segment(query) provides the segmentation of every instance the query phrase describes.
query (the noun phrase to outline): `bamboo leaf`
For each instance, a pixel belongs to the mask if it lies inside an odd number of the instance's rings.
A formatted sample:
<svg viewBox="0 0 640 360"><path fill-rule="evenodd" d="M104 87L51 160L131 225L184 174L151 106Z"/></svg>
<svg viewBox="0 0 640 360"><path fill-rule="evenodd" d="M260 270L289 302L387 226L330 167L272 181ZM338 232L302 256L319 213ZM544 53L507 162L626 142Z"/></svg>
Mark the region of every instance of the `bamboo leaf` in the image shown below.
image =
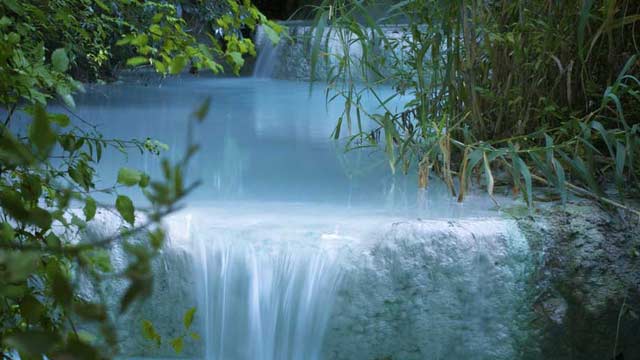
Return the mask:
<svg viewBox="0 0 640 360"><path fill-rule="evenodd" d="M620 72L617 78L616 83L620 84L622 82L632 66L634 66L638 58L638 54L631 55Z"/></svg>
<svg viewBox="0 0 640 360"><path fill-rule="evenodd" d="M484 169L487 185L487 191L489 195L493 195L494 187L494 180L490 166L490 165L486 152L483 152L483 159Z"/></svg>
<svg viewBox="0 0 640 360"><path fill-rule="evenodd" d="M613 159L615 155L615 154L611 144L610 134L606 131L604 127L600 122L596 121L592 121L591 126L594 129L598 132L605 143L610 154Z"/></svg>
<svg viewBox="0 0 640 360"><path fill-rule="evenodd" d="M324 31L327 24L327 13L322 13L316 23L313 35L313 41L311 50L310 67L311 72L310 76L312 81L316 80L317 70L317 66L318 60L320 56L320 47L322 42L322 38L324 35Z"/></svg>
<svg viewBox="0 0 640 360"><path fill-rule="evenodd" d="M554 158L553 160L553 166L555 170L557 178L556 186L561 199L563 205L566 204L567 198L567 194L565 174L563 167L558 160Z"/></svg>
<svg viewBox="0 0 640 360"><path fill-rule="evenodd" d="M626 148L622 142L618 141L616 144L615 170L615 179L618 190L621 196L623 195L624 191L624 174L626 154Z"/></svg>
<svg viewBox="0 0 640 360"><path fill-rule="evenodd" d="M533 198L532 179L530 171L528 167L524 161L518 156L515 154L514 163L517 164L517 169L524 179L525 183L525 194L527 203L529 206L533 206Z"/></svg>
<svg viewBox="0 0 640 360"><path fill-rule="evenodd" d="M580 60L583 61L584 59L584 53L585 35L586 27L588 23L591 12L591 9L593 4L593 0L587 0L583 2L583 4L580 13L578 27L578 45Z"/></svg>

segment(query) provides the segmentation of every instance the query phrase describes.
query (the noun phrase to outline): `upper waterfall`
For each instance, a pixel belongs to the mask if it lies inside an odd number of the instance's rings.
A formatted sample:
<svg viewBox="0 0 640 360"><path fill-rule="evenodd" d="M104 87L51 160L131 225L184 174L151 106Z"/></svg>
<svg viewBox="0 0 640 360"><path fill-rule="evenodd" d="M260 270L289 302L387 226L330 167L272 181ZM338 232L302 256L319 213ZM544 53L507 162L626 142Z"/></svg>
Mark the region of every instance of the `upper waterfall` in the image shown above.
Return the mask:
<svg viewBox="0 0 640 360"><path fill-rule="evenodd" d="M254 66L253 77L260 78L270 78L274 77L276 64L278 60L278 51L281 47L282 41L277 44L274 44L265 33L263 26L258 26L254 40L258 55L257 59Z"/></svg>
<svg viewBox="0 0 640 360"><path fill-rule="evenodd" d="M288 36L282 36L278 44L273 44L261 26L257 27L254 39L257 52L257 57L253 71L253 77L299 80L309 80L313 74L314 80L326 80L329 75L335 72L334 66L340 66L339 56L348 54L349 61L353 67L353 78L359 78L363 75L361 69L357 69L363 55L361 44L357 39L356 34L347 29L327 27L322 30L322 34L307 21L290 21L281 23L285 26ZM390 63L392 57L389 49L385 50L381 42L376 52L377 56L386 57ZM400 25L382 27L382 31L389 36L397 36ZM315 69L311 69L313 46L320 46L319 56L316 60ZM366 32L375 37L374 31L369 28ZM380 69L381 73L385 73L386 69Z"/></svg>

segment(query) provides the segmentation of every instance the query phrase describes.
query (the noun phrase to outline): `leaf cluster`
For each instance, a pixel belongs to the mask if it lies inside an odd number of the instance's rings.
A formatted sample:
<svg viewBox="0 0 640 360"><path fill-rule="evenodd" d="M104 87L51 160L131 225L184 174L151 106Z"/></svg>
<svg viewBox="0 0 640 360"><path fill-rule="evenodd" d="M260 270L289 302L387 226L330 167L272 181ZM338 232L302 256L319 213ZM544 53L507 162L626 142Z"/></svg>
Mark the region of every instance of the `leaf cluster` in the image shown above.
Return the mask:
<svg viewBox="0 0 640 360"><path fill-rule="evenodd" d="M121 168L116 182L105 187L97 187L99 164L105 153L139 151L160 156L167 146L154 139L108 139L90 122L76 115L73 94L84 89L73 72L89 63L97 77L113 58L112 49L124 49L134 57L128 62L135 66L141 56L161 74L178 73L190 62L195 66L217 71L222 68L214 57L221 44L205 45L191 35L173 5L162 2L119 0L76 0L38 1L0 0L0 358L13 358L17 354L23 359L62 358L102 359L116 356L118 339L114 323L116 317L152 292L153 276L151 263L164 244L163 218L180 208L181 201L199 184L185 181L185 169L199 147L191 142L183 157L174 162L162 158L162 177L155 179L137 169ZM111 212L122 220L117 233L89 241L83 236L93 221ZM267 20L248 2L238 6L238 18L227 24L229 31L248 22L254 25ZM119 301L119 309L110 309L102 284L106 281L124 281L129 285ZM111 248L117 244L128 255L125 269L116 269L111 263ZM206 118L208 101L193 115L189 127ZM127 194L137 189L149 205L137 205ZM48 110L47 103L60 100L67 111L55 113ZM239 17L245 9L254 10L255 16L251 21ZM240 54L250 53L249 45L245 42Z"/></svg>

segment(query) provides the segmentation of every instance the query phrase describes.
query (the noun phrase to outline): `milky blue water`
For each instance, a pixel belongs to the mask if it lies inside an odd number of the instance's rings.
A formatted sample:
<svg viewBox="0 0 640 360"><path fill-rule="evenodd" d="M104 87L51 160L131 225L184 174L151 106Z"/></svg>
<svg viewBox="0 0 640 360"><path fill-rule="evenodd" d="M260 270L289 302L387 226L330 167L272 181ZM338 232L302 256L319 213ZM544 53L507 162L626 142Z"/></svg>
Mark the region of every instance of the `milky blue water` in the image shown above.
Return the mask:
<svg viewBox="0 0 640 360"><path fill-rule="evenodd" d="M201 146L187 175L189 180L199 180L203 183L189 199L190 203L215 201L300 202L407 210L413 215L419 202L422 216L455 216L468 214L470 208L486 210L492 206L482 195L466 204L457 204L435 180L427 197L432 202L427 206L419 199L415 175L392 174L386 157L380 148L363 149L345 153L344 145L349 133L346 127L342 130L340 141L332 140L331 135L344 107L344 101L335 101L327 104L323 85L319 84L312 91L308 83L279 80L248 78L215 78L187 76L162 80L127 80L123 83L90 87L88 93L78 96L76 114L97 125L106 138L137 139L153 138L167 144L170 149L160 154L176 161L185 153L189 119L194 110L207 98L211 99L210 111L204 122L195 126L193 140ZM126 156L111 150L101 164L99 173L104 185L113 184L118 167L125 166L141 169L159 177L159 157L155 155L130 153ZM376 102L364 100L368 111L377 112ZM382 89L379 94L383 98L391 94L391 89Z"/></svg>

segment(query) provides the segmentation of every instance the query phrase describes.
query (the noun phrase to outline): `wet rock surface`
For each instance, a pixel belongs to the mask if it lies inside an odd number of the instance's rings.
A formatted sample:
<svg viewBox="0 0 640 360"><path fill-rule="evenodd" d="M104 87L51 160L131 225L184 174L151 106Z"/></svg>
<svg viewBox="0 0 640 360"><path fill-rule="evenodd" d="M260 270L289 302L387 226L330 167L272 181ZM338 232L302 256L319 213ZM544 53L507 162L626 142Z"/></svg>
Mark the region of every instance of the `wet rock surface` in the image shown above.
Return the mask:
<svg viewBox="0 0 640 360"><path fill-rule="evenodd" d="M523 318L524 290L529 259L526 242L512 221L487 219L455 221L416 221L397 223L372 235L369 246L345 249L344 279L337 296L324 347L324 359L339 360L361 359L410 360L437 359L517 359L519 338L527 336L521 325Z"/></svg>
<svg viewBox="0 0 640 360"><path fill-rule="evenodd" d="M538 348L540 351L528 351L526 358L561 359L640 359L640 258L637 253L640 246L640 230L638 220L603 210L595 202L581 201L562 206L549 206L538 209L533 216L521 218L519 224L536 256L537 268L531 280L533 317L532 324L539 333L528 349Z"/></svg>

